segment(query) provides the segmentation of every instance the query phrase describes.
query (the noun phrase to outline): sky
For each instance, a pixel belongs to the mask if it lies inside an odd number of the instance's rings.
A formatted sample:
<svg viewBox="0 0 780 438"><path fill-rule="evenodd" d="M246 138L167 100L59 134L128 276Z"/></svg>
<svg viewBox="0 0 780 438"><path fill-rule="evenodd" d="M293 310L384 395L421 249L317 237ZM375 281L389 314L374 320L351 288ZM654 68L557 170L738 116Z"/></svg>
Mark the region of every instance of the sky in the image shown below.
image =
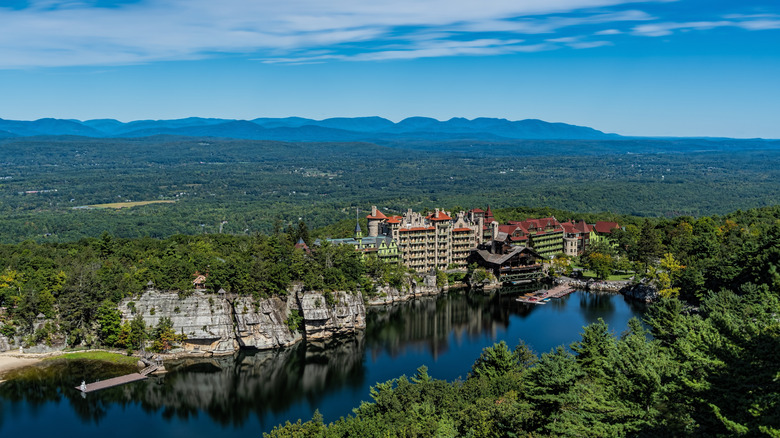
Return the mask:
<svg viewBox="0 0 780 438"><path fill-rule="evenodd" d="M159 0L0 0L0 119L31 120L47 117L78 119L114 118L122 121L183 118L192 116L241 119L296 116L311 118L381 116L397 122L412 115L446 120L453 117L492 117L520 120L529 118L587 126L607 132L643 136L700 136L780 139L780 0L654 0Z"/></svg>

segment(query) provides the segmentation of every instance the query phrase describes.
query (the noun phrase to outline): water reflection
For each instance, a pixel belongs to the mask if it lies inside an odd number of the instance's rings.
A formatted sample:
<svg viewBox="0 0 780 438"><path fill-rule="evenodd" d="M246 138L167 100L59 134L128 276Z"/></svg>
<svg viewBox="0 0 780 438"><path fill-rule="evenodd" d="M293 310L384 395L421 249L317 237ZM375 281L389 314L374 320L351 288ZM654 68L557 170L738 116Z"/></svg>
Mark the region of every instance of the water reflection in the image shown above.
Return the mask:
<svg viewBox="0 0 780 438"><path fill-rule="evenodd" d="M189 359L166 362L167 375L82 396L74 389L82 380L93 381L133 372L133 367L81 361L51 361L27 371L9 375L12 380L0 385L0 431L41 435L57 432L57 426L39 420L52 414L65 422L78 418L80 436L103 436L101 425L108 417L117 422L117 415L129 418L128 429L115 437L144 433L142 424L153 423L161 432L174 425L181 434L185 429L190 436L258 434L288 419L309 418L314 409L322 410L328 422L346 414L368 396L368 386L409 371L424 363L440 378L455 378L466 373L481 349L490 343L502 338L512 345L522 338L541 352L577 339L582 326L601 317L619 331L638 310L617 295L578 293L537 306L518 303L513 295L497 293L487 296L459 293L368 309L366 331L352 336L320 342L302 343L287 349L258 352L242 352L233 356L207 359Z"/></svg>

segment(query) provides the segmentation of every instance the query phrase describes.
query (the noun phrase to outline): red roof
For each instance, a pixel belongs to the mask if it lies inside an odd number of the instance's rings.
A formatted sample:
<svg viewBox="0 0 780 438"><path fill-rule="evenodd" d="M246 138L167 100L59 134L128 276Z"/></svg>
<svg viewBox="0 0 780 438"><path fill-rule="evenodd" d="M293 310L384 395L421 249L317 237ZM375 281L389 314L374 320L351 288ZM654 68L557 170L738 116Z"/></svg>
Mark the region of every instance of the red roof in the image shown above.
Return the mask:
<svg viewBox="0 0 780 438"><path fill-rule="evenodd" d="M453 232L467 232L472 230L469 228L455 228L454 227Z"/></svg>
<svg viewBox="0 0 780 438"><path fill-rule="evenodd" d="M596 233L610 233L614 229L619 228L619 224L615 222L597 221L594 226Z"/></svg>
<svg viewBox="0 0 780 438"><path fill-rule="evenodd" d="M376 209L376 216L369 215L365 217L368 219L387 219L387 215L386 217L379 209Z"/></svg>
<svg viewBox="0 0 780 438"><path fill-rule="evenodd" d="M399 232L420 231L431 230L435 230L435 228L433 227L413 227L411 228L401 228L400 227Z"/></svg>
<svg viewBox="0 0 780 438"><path fill-rule="evenodd" d="M484 210L477 208L472 210L473 213L484 213Z"/></svg>
<svg viewBox="0 0 780 438"><path fill-rule="evenodd" d="M591 228L586 222L582 221L581 221L574 224L574 228L580 232L583 233L589 233L591 232Z"/></svg>
<svg viewBox="0 0 780 438"><path fill-rule="evenodd" d="M435 213L430 214L432 215L427 216L427 219L434 221L448 220L452 220L452 218L443 212L439 210L438 215Z"/></svg>
<svg viewBox="0 0 780 438"><path fill-rule="evenodd" d="M393 224L397 224L401 223L402 216L390 216L392 217L388 218L387 223Z"/></svg>

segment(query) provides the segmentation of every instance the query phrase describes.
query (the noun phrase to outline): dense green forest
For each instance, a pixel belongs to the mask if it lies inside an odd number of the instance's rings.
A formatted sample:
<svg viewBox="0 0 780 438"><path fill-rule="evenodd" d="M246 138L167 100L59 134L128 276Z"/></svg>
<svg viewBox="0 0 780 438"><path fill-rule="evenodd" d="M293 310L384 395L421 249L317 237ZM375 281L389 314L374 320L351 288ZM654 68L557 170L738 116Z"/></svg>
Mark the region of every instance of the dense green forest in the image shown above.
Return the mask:
<svg viewBox="0 0 780 438"><path fill-rule="evenodd" d="M287 226L303 219L313 229L354 217L356 207L364 211L374 205L387 212L441 208L456 210L478 207L547 207L583 213L610 212L616 214L649 217L703 216L779 204L778 191L780 148L768 141L736 153L720 144L702 144L702 151L688 146L683 153L675 153L673 141L651 148L638 141L523 141L496 143L437 142L381 145L366 143L298 143L177 137L153 137L138 139L100 139L77 137L38 137L0 140L0 241L9 243L23 240L69 242L85 237L99 237L104 231L121 238L146 237L165 238L172 235L224 232L228 234L270 233L279 219ZM88 207L100 204L163 200L176 202L119 209Z"/></svg>
<svg viewBox="0 0 780 438"><path fill-rule="evenodd" d="M626 153L629 141L609 152L605 142L576 143L602 152L573 153L573 142L529 141L479 145L430 143L429 147L359 143L299 143L159 137L128 140L69 137L0 140L0 308L0 335L21 335L23 344L50 342L58 336L72 345L136 348L146 335L165 342L172 340L169 326L146 328L137 320L121 323L115 303L143 291L150 280L157 288L189 293L195 272L209 272L207 288L260 297L285 295L293 281L321 291L344 290L371 295L377 282L399 285L408 273L404 268L360 257L351 247L323 246L310 254L293 246L300 237L310 244L315 236L346 236L354 227L355 209L376 205L385 212L442 208L456 210L491 205L499 221L554 215L559 219L614 220L624 226L605 244L596 245L577 261L604 276L613 270L636 272L635 280L655 284L666 298L653 306L648 319L649 334L638 321L616 338L603 323L589 326L575 345L538 355L519 344L514 350L501 343L484 350L465 381L447 382L430 379L423 367L415 376L377 384L372 393L374 401L356 408L354 415L327 426L319 419L278 428L270 436L780 436L780 302L780 211L777 186L780 151L775 146L746 149L737 154L727 149ZM96 205L140 201L175 201L117 209ZM34 331L39 313L50 323Z"/></svg>
<svg viewBox="0 0 780 438"><path fill-rule="evenodd" d="M630 321L628 330L616 337L602 320L585 327L578 342L536 355L521 340L513 350L503 342L484 349L465 380L450 382L431 378L423 365L412 378L404 376L375 385L371 390L372 402L364 402L350 415L326 426L318 413L309 421L279 426L265 437L448 437L591 436L595 437L724 436L780 437L780 211L777 207L735 213L723 218L678 218L651 223L638 218L638 225L628 224L626 232L615 234L616 251L638 264L648 264L648 275L667 258L683 260L676 270L664 270L670 287L686 300L668 296L651 306L646 321L649 331L636 319Z"/></svg>
<svg viewBox="0 0 780 438"><path fill-rule="evenodd" d="M310 422L283 425L264 436L271 438L292 437L469 437L570 436L574 437L749 436L779 437L780 431L780 321L777 314L780 302L776 293L767 292L765 287L756 286L745 295L724 291L707 298L695 313L687 311L679 300L669 299L652 306L647 320L651 328L649 334L637 319L630 320L629 329L616 338L603 321L585 327L580 340L570 345L570 351L562 347L538 356L521 342L513 351L504 342L483 349L465 381L448 382L431 378L422 366L415 375L376 384L371 390L372 401L355 408L354 414L325 426L317 413Z"/></svg>

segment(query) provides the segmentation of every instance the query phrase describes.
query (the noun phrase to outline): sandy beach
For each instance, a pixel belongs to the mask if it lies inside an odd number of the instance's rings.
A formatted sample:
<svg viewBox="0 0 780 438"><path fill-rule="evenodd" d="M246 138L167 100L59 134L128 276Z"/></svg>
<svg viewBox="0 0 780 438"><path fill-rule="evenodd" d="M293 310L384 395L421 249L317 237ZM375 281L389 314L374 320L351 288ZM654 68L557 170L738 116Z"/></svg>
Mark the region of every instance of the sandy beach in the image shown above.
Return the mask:
<svg viewBox="0 0 780 438"><path fill-rule="evenodd" d="M0 382L3 382L2 377L5 372L34 364L42 360L38 357L22 357L17 353L3 352L5 353L0 353Z"/></svg>

